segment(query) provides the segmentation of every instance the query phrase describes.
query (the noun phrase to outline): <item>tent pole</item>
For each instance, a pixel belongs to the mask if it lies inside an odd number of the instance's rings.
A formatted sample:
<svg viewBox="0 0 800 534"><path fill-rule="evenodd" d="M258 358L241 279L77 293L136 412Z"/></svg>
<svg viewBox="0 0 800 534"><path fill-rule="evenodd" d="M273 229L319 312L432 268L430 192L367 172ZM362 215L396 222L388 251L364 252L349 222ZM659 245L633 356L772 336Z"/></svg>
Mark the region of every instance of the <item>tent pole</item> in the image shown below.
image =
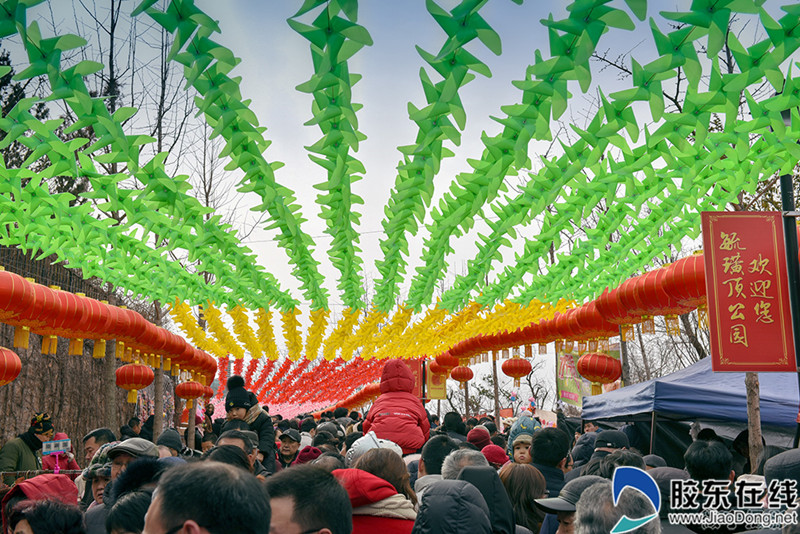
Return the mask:
<svg viewBox="0 0 800 534"><path fill-rule="evenodd" d="M649 445L649 454L653 454L654 446L654 442L656 423L656 412L654 411L652 412L651 421L650 444Z"/></svg>

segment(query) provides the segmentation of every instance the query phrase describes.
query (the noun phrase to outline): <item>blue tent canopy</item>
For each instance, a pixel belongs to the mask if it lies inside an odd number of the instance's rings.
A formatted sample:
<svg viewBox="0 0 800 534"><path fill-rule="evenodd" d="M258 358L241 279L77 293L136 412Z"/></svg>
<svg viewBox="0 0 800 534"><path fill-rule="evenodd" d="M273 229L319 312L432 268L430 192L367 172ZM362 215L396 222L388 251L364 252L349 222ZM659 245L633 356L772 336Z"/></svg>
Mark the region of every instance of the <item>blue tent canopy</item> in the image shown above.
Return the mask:
<svg viewBox="0 0 800 534"><path fill-rule="evenodd" d="M611 392L583 398L583 419L604 420L654 413L673 419L719 420L734 422L747 422L745 373L713 373L711 366L711 358L705 358L691 366L666 376L645 382L631 385ZM798 414L798 376L794 373L759 373L761 418L762 424L783 427L795 427Z"/></svg>

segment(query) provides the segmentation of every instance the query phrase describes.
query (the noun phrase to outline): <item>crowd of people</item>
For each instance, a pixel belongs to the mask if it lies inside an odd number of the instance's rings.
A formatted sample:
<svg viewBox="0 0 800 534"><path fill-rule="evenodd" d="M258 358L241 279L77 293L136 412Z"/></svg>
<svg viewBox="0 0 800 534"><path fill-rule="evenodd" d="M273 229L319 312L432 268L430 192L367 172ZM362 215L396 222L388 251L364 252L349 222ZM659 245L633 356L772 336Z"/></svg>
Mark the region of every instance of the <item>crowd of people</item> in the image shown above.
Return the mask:
<svg viewBox="0 0 800 534"><path fill-rule="evenodd" d="M686 449L683 469L668 466L662 457L637 452L624 431L600 428L590 422L573 434L572 429L545 426L526 410L506 429L490 416L467 419L452 411L438 421L412 393L411 371L399 359L386 364L381 382L381 395L365 415L342 407L323 413L319 421L307 413L290 419L269 415L238 375L227 382L226 417L214 419L213 406L207 407L195 442L197 450L186 447L188 435L169 428L153 441L152 422L132 418L118 433L104 427L82 437L83 463L67 452L60 458L64 469L85 465L79 475L49 473L27 478L5 477L0 506L5 534L139 534L197 534L201 533L304 534L395 533L608 534L623 517L647 521L628 531L644 533L701 532L800 532L796 523L753 526L742 520L721 524L670 524L672 506L693 512L716 507L733 512L746 490L757 497L753 506L788 512L796 505L800 471L800 451L766 447L756 467L736 463L735 453L708 428ZM31 419L29 429L0 448L0 473L42 470L42 443L59 437L49 416L40 412ZM662 499L658 509L646 492L612 486L615 471L621 467L644 469L657 484ZM676 505L675 488L700 492L686 503ZM712 503L706 489L716 487L717 500Z"/></svg>

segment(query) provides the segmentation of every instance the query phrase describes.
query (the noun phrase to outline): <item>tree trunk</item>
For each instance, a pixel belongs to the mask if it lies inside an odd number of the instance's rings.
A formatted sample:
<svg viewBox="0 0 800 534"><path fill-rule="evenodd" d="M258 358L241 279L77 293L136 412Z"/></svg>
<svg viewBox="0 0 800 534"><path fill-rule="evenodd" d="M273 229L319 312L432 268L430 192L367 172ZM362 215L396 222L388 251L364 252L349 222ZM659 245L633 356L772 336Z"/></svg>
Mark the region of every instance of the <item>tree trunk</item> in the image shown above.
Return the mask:
<svg viewBox="0 0 800 534"><path fill-rule="evenodd" d="M759 383L758 378L758 373L752 372L747 372L745 379L747 398L748 427L749 443L749 457L752 473L757 468L758 458L763 448L762 441L760 413Z"/></svg>
<svg viewBox="0 0 800 534"><path fill-rule="evenodd" d="M183 407L182 399L177 396L175 389L178 383L178 377L177 377L173 384L173 396L175 409L173 419L173 426L177 431L180 427Z"/></svg>
<svg viewBox="0 0 800 534"><path fill-rule="evenodd" d="M630 367L628 351L627 341L623 341L622 336L622 326L620 329L620 356L622 371L622 385L626 386L631 384L630 375Z"/></svg>
<svg viewBox="0 0 800 534"><path fill-rule="evenodd" d="M636 332L638 337L642 358L642 362L644 367L645 375L645 380L649 380L652 378L649 364L646 353L645 346L643 340L641 325L637 323L636 328Z"/></svg>
<svg viewBox="0 0 800 534"><path fill-rule="evenodd" d="M164 382L163 357L159 357L159 367L155 369L153 407L154 416L153 433L153 442L155 443L163 431L164 411ZM161 324L161 309L159 301L154 301L154 316L157 324Z"/></svg>
<svg viewBox="0 0 800 534"><path fill-rule="evenodd" d="M464 386L465 409L464 416L467 420L469 417L469 389L468 382L463 382Z"/></svg>
<svg viewBox="0 0 800 534"><path fill-rule="evenodd" d="M196 404L199 399L194 399L189 401L193 404L188 410L188 433L187 437L186 442L188 448L193 450L195 447L195 427L196 423L195 419L196 409Z"/></svg>
<svg viewBox="0 0 800 534"><path fill-rule="evenodd" d="M690 343L697 353L698 357L698 360L707 357L706 351L702 343L699 339L694 328L689 318L689 314L688 313L679 316L684 332L689 339ZM700 322L699 311L698 314L698 328L700 328Z"/></svg>
<svg viewBox="0 0 800 534"><path fill-rule="evenodd" d="M495 420L499 429L500 413L499 386L498 382L497 361L496 352L492 351L492 370L493 374L494 396L494 410Z"/></svg>
<svg viewBox="0 0 800 534"><path fill-rule="evenodd" d="M111 429L115 434L119 431L118 406L116 405L117 397L116 375L115 374L117 366L115 356L115 348L116 344L114 340L108 340L106 344L106 352L103 363L103 387L102 398L107 399L103 404L103 415L104 426Z"/></svg>
<svg viewBox="0 0 800 534"><path fill-rule="evenodd" d="M153 409L154 413L153 434L153 440L155 443L163 431L164 411L164 379L163 362L155 371L154 386Z"/></svg>

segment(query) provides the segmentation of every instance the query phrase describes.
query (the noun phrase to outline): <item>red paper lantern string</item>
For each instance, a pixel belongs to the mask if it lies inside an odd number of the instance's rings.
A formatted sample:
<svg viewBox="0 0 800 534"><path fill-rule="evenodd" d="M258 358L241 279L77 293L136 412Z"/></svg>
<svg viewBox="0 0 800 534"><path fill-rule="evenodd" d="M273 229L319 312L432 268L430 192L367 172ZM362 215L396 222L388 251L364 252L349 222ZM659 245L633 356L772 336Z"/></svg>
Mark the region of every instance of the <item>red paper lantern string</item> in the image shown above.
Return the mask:
<svg viewBox="0 0 800 534"><path fill-rule="evenodd" d="M256 369L258 365L259 361L258 359L251 359L249 362L244 375L245 384L250 385L253 383L253 376Z"/></svg>
<svg viewBox="0 0 800 534"><path fill-rule="evenodd" d="M226 386L228 370L228 358L226 357L224 358L218 358L218 365L219 385L215 396L221 396Z"/></svg>

